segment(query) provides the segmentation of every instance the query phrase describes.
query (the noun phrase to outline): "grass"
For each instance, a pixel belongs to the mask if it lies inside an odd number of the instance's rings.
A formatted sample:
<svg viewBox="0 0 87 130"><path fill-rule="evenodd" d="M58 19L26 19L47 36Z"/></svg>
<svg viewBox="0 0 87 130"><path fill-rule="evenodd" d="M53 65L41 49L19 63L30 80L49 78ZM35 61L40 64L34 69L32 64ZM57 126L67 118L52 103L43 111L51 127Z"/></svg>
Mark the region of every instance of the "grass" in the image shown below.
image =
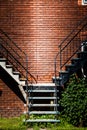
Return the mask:
<svg viewBox="0 0 87 130"><path fill-rule="evenodd" d="M25 125L23 122L23 118L24 118L22 115L21 117L11 118L6 119L8 118L0 118L0 130L27 130L28 125ZM69 124L65 121L64 122L61 118L61 123L57 124L58 125L49 123L48 124L44 123L42 124L41 122L38 127L38 124L36 124L32 125L33 129L34 130L40 130L40 126L41 128L45 128L46 126L46 130L87 130L87 128L77 128Z"/></svg>
<svg viewBox="0 0 87 130"><path fill-rule="evenodd" d="M21 117L17 117L15 118L7 118L9 119L5 118L0 118L0 130L26 130L26 125L23 124L23 118Z"/></svg>

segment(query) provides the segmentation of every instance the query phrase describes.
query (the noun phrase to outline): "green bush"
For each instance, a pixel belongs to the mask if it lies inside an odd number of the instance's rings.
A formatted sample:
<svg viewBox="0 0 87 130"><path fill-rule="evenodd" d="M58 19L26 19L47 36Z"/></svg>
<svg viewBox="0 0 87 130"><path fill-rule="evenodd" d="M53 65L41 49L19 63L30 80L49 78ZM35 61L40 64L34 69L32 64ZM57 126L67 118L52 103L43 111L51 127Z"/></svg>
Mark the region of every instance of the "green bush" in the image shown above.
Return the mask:
<svg viewBox="0 0 87 130"><path fill-rule="evenodd" d="M73 75L70 79L66 89L62 94L62 97L60 101L61 105L63 108L62 115L63 115L65 119L67 119L68 122L76 126L87 126L87 80L85 79L78 79L74 76Z"/></svg>

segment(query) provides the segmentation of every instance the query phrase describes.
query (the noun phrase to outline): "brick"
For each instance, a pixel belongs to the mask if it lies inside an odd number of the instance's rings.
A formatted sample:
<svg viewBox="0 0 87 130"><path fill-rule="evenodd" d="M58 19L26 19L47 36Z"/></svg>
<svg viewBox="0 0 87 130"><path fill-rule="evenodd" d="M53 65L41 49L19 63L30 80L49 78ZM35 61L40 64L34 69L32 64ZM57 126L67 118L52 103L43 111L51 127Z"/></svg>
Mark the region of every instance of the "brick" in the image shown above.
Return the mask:
<svg viewBox="0 0 87 130"><path fill-rule="evenodd" d="M18 98L16 94L14 94L14 93L0 78L0 88L2 85L2 94L0 96L0 117L12 117L16 116L16 117L21 115L22 113L23 115L24 107L24 103Z"/></svg>
<svg viewBox="0 0 87 130"><path fill-rule="evenodd" d="M36 78L38 83L43 82L52 82L52 78L54 75L54 59L56 55L59 50L58 46L62 41L71 31L71 30L75 28L77 22L81 20L87 13L87 6L82 6L81 1L82 0L49 0L23 0L25 1L20 0L8 1L2 1L4 0L0 1L0 26L3 30L9 34L17 44L28 56L28 69L32 75ZM12 93L11 95L14 99L16 97L15 101L16 100L19 100L12 92L6 88L6 91L3 91L4 96L5 97L1 97L1 102L2 100L5 104L7 102L8 99L10 104L10 100L6 97L8 97L9 94L6 95L7 92ZM57 68L59 71L59 61L57 61ZM1 81L0 85L3 89L3 85ZM21 104L21 101L18 101L18 104ZM17 104L13 102L12 107L15 104L15 105ZM4 98L7 99L5 103L5 101ZM21 53L20 51L20 55L22 55ZM13 101L13 99L12 98L12 103Z"/></svg>

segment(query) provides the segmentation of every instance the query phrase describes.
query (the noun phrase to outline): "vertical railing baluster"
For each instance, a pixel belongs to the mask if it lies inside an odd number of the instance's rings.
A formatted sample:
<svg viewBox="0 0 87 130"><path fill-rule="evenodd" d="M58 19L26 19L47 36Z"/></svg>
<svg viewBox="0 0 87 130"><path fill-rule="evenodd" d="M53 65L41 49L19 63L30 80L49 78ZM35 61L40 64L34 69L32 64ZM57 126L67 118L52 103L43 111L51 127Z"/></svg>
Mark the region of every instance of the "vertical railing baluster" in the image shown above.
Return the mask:
<svg viewBox="0 0 87 130"><path fill-rule="evenodd" d="M62 55L61 48L61 44L59 48L60 52L60 71L62 71Z"/></svg>
<svg viewBox="0 0 87 130"><path fill-rule="evenodd" d="M25 55L26 63L26 104L27 110L27 114L28 116L29 108L29 99L28 86L28 59L27 55ZM27 117L27 116L26 115L26 117Z"/></svg>

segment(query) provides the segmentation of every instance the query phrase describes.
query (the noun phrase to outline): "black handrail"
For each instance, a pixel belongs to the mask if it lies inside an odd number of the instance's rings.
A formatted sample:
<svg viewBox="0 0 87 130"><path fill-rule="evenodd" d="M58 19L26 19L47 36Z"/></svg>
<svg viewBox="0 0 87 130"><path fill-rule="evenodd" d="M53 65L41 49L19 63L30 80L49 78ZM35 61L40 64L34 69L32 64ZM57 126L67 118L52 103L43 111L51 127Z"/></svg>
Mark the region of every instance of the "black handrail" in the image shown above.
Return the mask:
<svg viewBox="0 0 87 130"><path fill-rule="evenodd" d="M65 41L75 32L78 27L79 26L85 21L87 20L87 16L85 16L82 20L81 18L81 22L80 20L75 27L76 28L72 30L63 40L58 47L62 46L62 43L63 45Z"/></svg>
<svg viewBox="0 0 87 130"><path fill-rule="evenodd" d="M9 55L9 59L8 57L5 58L8 58L9 63L13 64L13 66L15 66L16 69L22 73L22 74L26 79L26 86L28 86L28 82L32 83L34 80L35 84L37 81L35 77L28 71L28 58L26 53L16 44L8 34L1 29L0 30L0 34L1 34L0 38L1 42L0 43L4 50L5 51L7 52L5 53L9 53L6 55ZM22 64L21 60L25 60L23 61L24 63ZM22 72L20 68L21 67L23 70ZM14 64L12 61L13 58L14 62ZM30 81L31 78L33 81ZM18 66L20 66L19 69ZM23 64L25 63L25 65Z"/></svg>
<svg viewBox="0 0 87 130"><path fill-rule="evenodd" d="M63 57L62 52L63 54L65 50L66 52L66 54L64 55L69 55L67 54L68 52L69 47L70 49L70 45L71 47L74 41L74 45L73 45L74 47L77 43L78 48L81 48L81 43L78 43L82 41L81 40L79 37L81 32L84 31L83 28L84 30L87 25L87 16L85 16L80 22L79 21L75 27L76 28L72 30L69 34L70 35L66 35L68 36L63 40L59 46L59 51L56 55L54 60L54 64L55 72L54 71L55 75L55 80L57 76L57 59L59 56L59 62L60 70L62 70L62 69L70 60L76 53L78 50L78 49L72 51L74 52L70 55L71 56L67 58L65 57L66 59L64 63L62 65L63 60L62 59L62 55ZM66 50L67 48L67 52ZM78 39L75 39L76 38Z"/></svg>
<svg viewBox="0 0 87 130"><path fill-rule="evenodd" d="M26 53L16 44L8 34L1 29L0 28L0 33L4 34L16 47L17 48L26 56Z"/></svg>

